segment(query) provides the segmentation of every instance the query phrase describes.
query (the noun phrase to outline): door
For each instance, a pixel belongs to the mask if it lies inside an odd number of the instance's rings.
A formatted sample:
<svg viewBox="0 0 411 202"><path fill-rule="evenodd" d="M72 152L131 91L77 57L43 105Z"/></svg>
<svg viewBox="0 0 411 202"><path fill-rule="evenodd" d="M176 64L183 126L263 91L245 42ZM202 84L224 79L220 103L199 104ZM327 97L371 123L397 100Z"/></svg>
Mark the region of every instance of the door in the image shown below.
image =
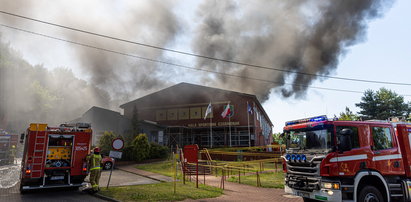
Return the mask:
<svg viewBox="0 0 411 202"><path fill-rule="evenodd" d="M335 130L337 137L337 141L339 145L341 137L341 131L347 129L351 131L350 137L351 143L351 150L342 152L338 152L336 161L338 162L338 174L342 176L354 176L360 167L366 166L367 155L361 147L359 133L361 129L359 126L351 125L336 125Z"/></svg>

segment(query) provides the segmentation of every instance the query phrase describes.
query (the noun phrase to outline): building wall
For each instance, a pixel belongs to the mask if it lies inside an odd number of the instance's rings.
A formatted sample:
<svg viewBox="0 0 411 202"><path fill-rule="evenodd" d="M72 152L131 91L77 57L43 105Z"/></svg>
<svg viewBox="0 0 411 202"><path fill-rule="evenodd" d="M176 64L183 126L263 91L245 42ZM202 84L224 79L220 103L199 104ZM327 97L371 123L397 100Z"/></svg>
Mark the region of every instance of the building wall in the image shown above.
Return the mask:
<svg viewBox="0 0 411 202"><path fill-rule="evenodd" d="M93 131L92 145L97 145L100 138L105 131L111 131L117 134L123 135L126 131L130 129L131 125L130 120L122 115L118 112L113 111L97 107L92 107L86 112L78 119L71 121L72 122L81 122L90 123Z"/></svg>
<svg viewBox="0 0 411 202"><path fill-rule="evenodd" d="M209 133L210 123L210 117L213 130L219 130L225 133L228 133L229 124L231 124L232 131L248 135L248 124L251 128L251 133L256 134L253 142L256 145L263 145L271 143L271 126L264 114L261 106L253 95L251 95L194 85L177 85L125 104L121 106L124 110L124 115L130 119L133 117L133 112L136 107L139 120L148 120L157 122L159 125L170 126L179 126L193 129L194 134ZM223 118L220 116L228 102L233 108L233 115L229 118ZM211 100L213 112L204 119L205 112ZM247 102L252 106L254 113L250 114L247 111Z"/></svg>

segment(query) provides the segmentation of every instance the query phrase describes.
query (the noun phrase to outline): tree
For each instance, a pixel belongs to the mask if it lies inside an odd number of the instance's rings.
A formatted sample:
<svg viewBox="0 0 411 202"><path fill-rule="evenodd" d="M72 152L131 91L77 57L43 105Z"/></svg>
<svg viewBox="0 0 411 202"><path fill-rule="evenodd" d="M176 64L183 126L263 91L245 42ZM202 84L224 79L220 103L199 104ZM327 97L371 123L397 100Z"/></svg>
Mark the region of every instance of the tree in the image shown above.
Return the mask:
<svg viewBox="0 0 411 202"><path fill-rule="evenodd" d="M406 103L403 97L392 91L384 88L382 88L375 92L371 90L366 90L361 100L361 102L356 104L356 106L361 108L361 111L359 113L361 118L365 120L374 119L385 120L391 117L409 117L411 110L411 103Z"/></svg>
<svg viewBox="0 0 411 202"><path fill-rule="evenodd" d="M139 162L143 160L148 159L150 155L150 145L146 134L140 134L136 136L132 143L133 145L133 157L135 161Z"/></svg>
<svg viewBox="0 0 411 202"><path fill-rule="evenodd" d="M282 145L280 144L285 144L286 142L286 137L280 133L275 133L271 136L273 136L273 142Z"/></svg>
<svg viewBox="0 0 411 202"><path fill-rule="evenodd" d="M359 119L358 115L354 114L347 106L345 109L345 112L341 112L339 117L338 120L351 121L355 121L359 120Z"/></svg>
<svg viewBox="0 0 411 202"><path fill-rule="evenodd" d="M133 111L131 122L132 126L132 133L134 134L138 134L140 133L139 128L138 112L137 108L135 107L137 106L134 106Z"/></svg>
<svg viewBox="0 0 411 202"><path fill-rule="evenodd" d="M114 132L110 131L105 131L101 137L100 138L98 145L100 147L101 151L100 153L106 155L108 155L110 151L111 149L112 151L112 142L117 136Z"/></svg>

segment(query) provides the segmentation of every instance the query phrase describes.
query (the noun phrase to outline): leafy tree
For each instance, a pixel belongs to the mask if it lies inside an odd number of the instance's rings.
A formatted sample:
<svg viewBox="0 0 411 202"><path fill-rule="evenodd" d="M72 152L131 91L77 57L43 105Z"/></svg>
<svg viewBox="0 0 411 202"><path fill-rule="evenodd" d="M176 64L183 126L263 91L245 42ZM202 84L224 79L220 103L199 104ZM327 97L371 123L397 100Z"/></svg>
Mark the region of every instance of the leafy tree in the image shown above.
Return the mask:
<svg viewBox="0 0 411 202"><path fill-rule="evenodd" d="M138 134L140 133L139 126L138 111L136 107L137 106L134 106L133 111L131 122L132 126L132 133L134 134Z"/></svg>
<svg viewBox="0 0 411 202"><path fill-rule="evenodd" d="M359 113L361 118L365 120L374 119L385 120L391 117L409 117L411 110L411 103L406 103L403 97L392 91L384 88L382 88L375 92L371 90L366 91L361 99L361 102L356 104L356 106L361 108L361 111Z"/></svg>
<svg viewBox="0 0 411 202"><path fill-rule="evenodd" d="M359 119L358 115L354 114L347 106L345 109L345 112L341 112L339 117L338 120L351 121L355 121L359 120Z"/></svg>
<svg viewBox="0 0 411 202"><path fill-rule="evenodd" d="M283 134L282 136L281 133L274 133L273 136L273 142L282 145L280 144L285 144L286 142L286 138Z"/></svg>
<svg viewBox="0 0 411 202"><path fill-rule="evenodd" d="M132 143L136 136L140 133L141 133L140 129L140 125L138 117L138 111L136 107L134 107L131 120L131 129L125 132L124 137L125 143L128 147L130 144L130 146L134 145Z"/></svg>
<svg viewBox="0 0 411 202"><path fill-rule="evenodd" d="M133 147L133 156L135 161L139 162L149 158L150 156L150 145L146 134L140 134L136 136L132 143Z"/></svg>
<svg viewBox="0 0 411 202"><path fill-rule="evenodd" d="M112 141L117 137L118 137L114 132L110 131L105 131L101 137L100 138L98 145L100 147L101 151L100 153L106 155L108 155L110 151L112 148Z"/></svg>

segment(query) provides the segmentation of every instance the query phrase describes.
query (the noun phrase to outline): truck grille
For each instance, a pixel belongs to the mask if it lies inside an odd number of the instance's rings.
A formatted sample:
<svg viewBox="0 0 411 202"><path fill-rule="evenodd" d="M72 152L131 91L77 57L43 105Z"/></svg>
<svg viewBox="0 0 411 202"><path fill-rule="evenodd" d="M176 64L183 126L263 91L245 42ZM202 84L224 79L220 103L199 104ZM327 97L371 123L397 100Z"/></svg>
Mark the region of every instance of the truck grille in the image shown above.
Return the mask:
<svg viewBox="0 0 411 202"><path fill-rule="evenodd" d="M311 163L299 162L293 162L289 161L288 163L287 161L287 168L286 183L289 187L294 189L308 191L319 190L320 188L320 165L321 161L315 161Z"/></svg>

